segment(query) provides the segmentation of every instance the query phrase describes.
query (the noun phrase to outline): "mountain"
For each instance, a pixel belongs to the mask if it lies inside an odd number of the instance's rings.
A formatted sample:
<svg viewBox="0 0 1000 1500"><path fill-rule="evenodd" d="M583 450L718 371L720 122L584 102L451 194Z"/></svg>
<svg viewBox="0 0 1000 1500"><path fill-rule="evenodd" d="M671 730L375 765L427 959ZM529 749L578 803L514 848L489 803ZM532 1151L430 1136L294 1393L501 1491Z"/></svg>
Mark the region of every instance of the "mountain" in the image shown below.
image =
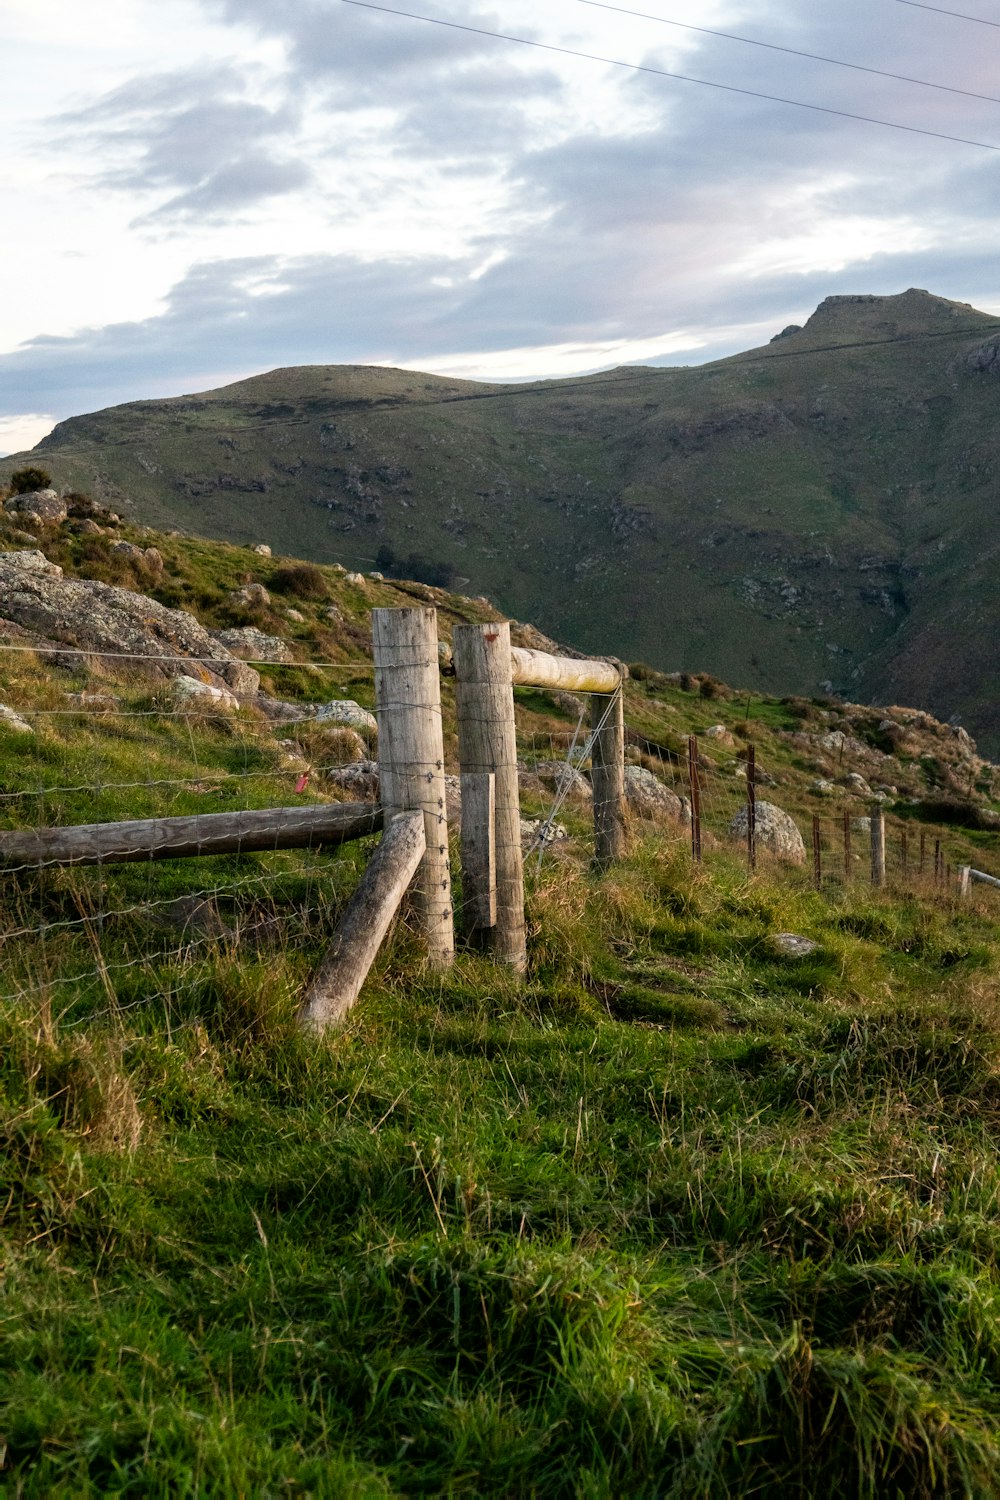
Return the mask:
<svg viewBox="0 0 1000 1500"><path fill-rule="evenodd" d="M1000 398L1000 322L970 307L912 289L897 296L830 296L802 327L788 327L762 348L700 367L626 368L584 378L503 387L383 368L323 366L279 370L199 395L125 405L63 422L29 454L62 485L92 491L136 520L238 542L265 541L287 553L459 585L579 646L671 669L706 670L747 687L916 703L945 718L958 715L992 752L1000 748L1000 606L996 517ZM21 453L0 464L0 479L30 458Z"/></svg>

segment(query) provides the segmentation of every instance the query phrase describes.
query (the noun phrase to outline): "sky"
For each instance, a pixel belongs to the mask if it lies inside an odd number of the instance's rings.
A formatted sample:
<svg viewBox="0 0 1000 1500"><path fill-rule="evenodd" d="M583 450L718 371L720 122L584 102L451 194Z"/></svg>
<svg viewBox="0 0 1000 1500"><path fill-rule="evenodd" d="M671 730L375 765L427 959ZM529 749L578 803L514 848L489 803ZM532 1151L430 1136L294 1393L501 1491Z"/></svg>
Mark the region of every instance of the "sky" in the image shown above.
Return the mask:
<svg viewBox="0 0 1000 1500"><path fill-rule="evenodd" d="M757 345L837 292L897 293L913 285L1000 314L1000 13L995 0L952 2L970 20L909 0L638 0L624 10L572 0L390 0L394 14L338 0L2 0L0 110L3 294L0 298L0 454L34 445L59 419L119 403L208 389L278 366L340 363L393 365L470 378L508 380L559 376L629 364L693 364Z"/></svg>

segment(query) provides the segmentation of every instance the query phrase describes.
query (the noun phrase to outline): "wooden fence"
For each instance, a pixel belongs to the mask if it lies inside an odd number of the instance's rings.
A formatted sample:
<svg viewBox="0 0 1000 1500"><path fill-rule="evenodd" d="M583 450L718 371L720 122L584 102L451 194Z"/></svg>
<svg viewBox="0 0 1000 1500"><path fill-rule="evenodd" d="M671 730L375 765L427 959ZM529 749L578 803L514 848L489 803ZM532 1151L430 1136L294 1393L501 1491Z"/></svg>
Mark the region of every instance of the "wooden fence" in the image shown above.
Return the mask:
<svg viewBox="0 0 1000 1500"><path fill-rule="evenodd" d="M302 1026L317 1032L344 1020L405 894L432 967L445 970L454 960L455 944L436 611L431 606L373 610L373 641L381 807L360 802L0 832L0 866L19 868L112 863L342 844L384 830L382 839L340 921L332 943L307 991L299 1012ZM462 928L467 939L519 973L527 967L523 856L514 685L589 694L591 724L583 754L590 760L595 870L606 871L627 849L625 726L622 689L627 670L614 660L582 660L512 647L508 623L457 625L453 640L461 795ZM687 783L692 855L701 859L704 768L696 736L687 745ZM753 745L746 752L746 857L752 872L758 860L757 775ZM876 887L886 880L886 837L883 810L877 803L868 811L871 879ZM817 887L823 883L823 830L818 816L812 819L812 874ZM851 818L843 813L844 876L851 875ZM960 889L967 894L971 879L992 879L964 866L959 872ZM949 874L939 842L934 849L935 881ZM908 848L904 832L900 847L902 870L907 870ZM924 873L924 835L920 835L919 872Z"/></svg>

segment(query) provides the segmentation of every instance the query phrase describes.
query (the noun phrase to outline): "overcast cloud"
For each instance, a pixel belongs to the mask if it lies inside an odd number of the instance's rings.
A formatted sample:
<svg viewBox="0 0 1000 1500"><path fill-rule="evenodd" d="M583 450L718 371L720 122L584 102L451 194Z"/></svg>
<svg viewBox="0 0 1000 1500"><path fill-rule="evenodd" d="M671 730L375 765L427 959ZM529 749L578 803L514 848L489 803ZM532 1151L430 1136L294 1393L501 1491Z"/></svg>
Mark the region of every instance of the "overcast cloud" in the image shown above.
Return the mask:
<svg viewBox="0 0 1000 1500"><path fill-rule="evenodd" d="M127 400L202 389L282 364L384 362L484 378L532 378L632 362L691 363L759 343L833 292L899 292L911 284L1000 313L1000 274L994 249L1000 153L856 121L325 0L92 0L85 25L69 0L7 0L8 87L0 111L7 146L0 171L7 211L5 298L0 313L0 450L32 444L55 419ZM1000 147L1000 104L798 58L569 0L413 3L405 8L485 29ZM1000 31L887 0L845 0L835 8L794 0L635 0L634 10L1000 97Z"/></svg>

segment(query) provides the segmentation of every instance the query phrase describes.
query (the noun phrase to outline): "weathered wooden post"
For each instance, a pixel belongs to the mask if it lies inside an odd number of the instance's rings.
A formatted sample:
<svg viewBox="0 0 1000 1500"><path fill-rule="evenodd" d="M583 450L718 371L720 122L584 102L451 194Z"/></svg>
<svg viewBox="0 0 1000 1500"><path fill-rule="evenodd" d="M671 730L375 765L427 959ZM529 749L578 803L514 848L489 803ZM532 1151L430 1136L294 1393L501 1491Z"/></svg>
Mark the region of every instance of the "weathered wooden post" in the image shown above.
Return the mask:
<svg viewBox="0 0 1000 1500"><path fill-rule="evenodd" d="M489 932L489 944L495 956L521 972L527 965L523 865L509 623L493 623L455 626L453 638L460 765L464 782L468 774L492 773L494 780L494 849L496 892L496 924Z"/></svg>
<svg viewBox="0 0 1000 1500"><path fill-rule="evenodd" d="M971 890L971 866L959 866L958 871L958 892L960 897L965 898L969 897Z"/></svg>
<svg viewBox="0 0 1000 1500"><path fill-rule="evenodd" d="M603 871L625 855L627 846L625 783L623 694L620 688L609 694L595 692L591 694L592 750L591 755L596 867Z"/></svg>
<svg viewBox="0 0 1000 1500"><path fill-rule="evenodd" d="M747 763L747 846L748 867L752 874L756 869L756 776L755 747L752 743L748 746ZM748 714L750 700L748 697Z"/></svg>
<svg viewBox="0 0 1000 1500"><path fill-rule="evenodd" d="M430 964L437 969L449 966L454 959L454 930L450 876L436 610L427 606L372 610L376 697L379 724L378 751L381 798L386 823L398 812L423 810L427 845L412 886L413 909L426 942Z"/></svg>
<svg viewBox="0 0 1000 1500"><path fill-rule="evenodd" d="M462 927L471 936L482 935L496 925L496 870L494 837L495 821L495 776L493 772L474 773L468 772L461 777L461 813Z"/></svg>
<svg viewBox="0 0 1000 1500"><path fill-rule="evenodd" d="M341 1024L356 1000L372 964L426 848L425 821L419 809L398 815L388 821L382 840L365 869L360 882L339 923L332 943L309 987L297 1016L300 1027L317 1034L332 1026Z"/></svg>
<svg viewBox="0 0 1000 1500"><path fill-rule="evenodd" d="M873 887L881 887L885 883L885 837L884 814L881 805L876 803L871 805L870 812L871 874Z"/></svg>
<svg viewBox="0 0 1000 1500"><path fill-rule="evenodd" d="M700 779L698 767L698 742L696 736L690 735L688 739L688 766L691 809L691 836L692 858L695 863L700 863L702 858Z"/></svg>

